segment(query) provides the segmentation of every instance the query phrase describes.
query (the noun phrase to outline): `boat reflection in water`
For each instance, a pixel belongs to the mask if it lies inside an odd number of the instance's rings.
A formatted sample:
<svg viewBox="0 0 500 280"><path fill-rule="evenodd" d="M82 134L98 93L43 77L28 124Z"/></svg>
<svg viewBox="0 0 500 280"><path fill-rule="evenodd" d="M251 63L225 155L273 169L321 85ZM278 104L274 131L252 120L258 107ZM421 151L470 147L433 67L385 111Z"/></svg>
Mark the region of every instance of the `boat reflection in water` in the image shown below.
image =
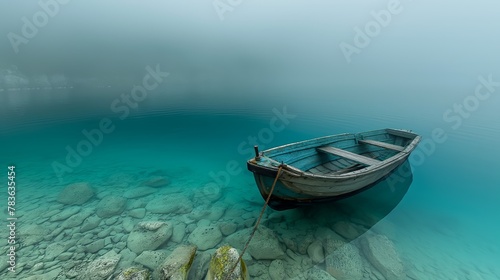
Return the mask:
<svg viewBox="0 0 500 280"><path fill-rule="evenodd" d="M283 211L275 211L269 215L268 219L264 224L268 227L273 229L286 235L307 235L312 232L314 239L320 239L318 232L327 228L342 236L343 241L348 242L355 239L370 229L392 211L400 202L407 192L413 180L413 176L409 162L405 161L388 176L364 191L355 195L337 201L306 206L295 209Z"/></svg>

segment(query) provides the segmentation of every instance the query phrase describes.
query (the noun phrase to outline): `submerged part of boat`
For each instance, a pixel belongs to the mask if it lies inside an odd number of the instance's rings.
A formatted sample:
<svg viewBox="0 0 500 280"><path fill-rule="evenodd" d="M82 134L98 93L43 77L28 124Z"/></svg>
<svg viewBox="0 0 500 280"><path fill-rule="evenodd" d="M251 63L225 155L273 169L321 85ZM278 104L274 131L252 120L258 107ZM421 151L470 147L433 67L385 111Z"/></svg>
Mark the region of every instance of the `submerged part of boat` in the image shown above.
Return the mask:
<svg viewBox="0 0 500 280"><path fill-rule="evenodd" d="M256 156L247 162L248 169L253 173L260 192L265 200L269 195L274 180L278 175L278 180L270 198L269 205L272 209L281 210L294 208L299 206L342 199L364 191L388 176L406 160L419 143L421 137L411 131L394 129L383 129L353 134L342 134L323 137L280 146L260 152L256 149ZM277 174L281 166L281 173Z"/></svg>

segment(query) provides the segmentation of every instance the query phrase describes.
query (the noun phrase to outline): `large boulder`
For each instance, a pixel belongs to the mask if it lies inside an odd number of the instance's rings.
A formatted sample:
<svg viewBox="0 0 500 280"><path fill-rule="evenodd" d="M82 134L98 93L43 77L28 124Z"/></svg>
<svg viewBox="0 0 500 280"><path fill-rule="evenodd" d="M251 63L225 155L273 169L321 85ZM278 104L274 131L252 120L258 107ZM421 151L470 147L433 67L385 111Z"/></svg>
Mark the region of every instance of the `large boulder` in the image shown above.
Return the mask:
<svg viewBox="0 0 500 280"><path fill-rule="evenodd" d="M111 195L105 197L100 201L96 207L96 213L99 217L104 218L108 218L116 215L120 215L123 211L125 209L126 203L126 199L120 196L115 196Z"/></svg>
<svg viewBox="0 0 500 280"><path fill-rule="evenodd" d="M75 205L79 205L83 204L93 197L95 193L92 187L88 183L84 182L77 183L71 184L64 188L58 196L57 201L64 204Z"/></svg>
<svg viewBox="0 0 500 280"><path fill-rule="evenodd" d="M245 262L242 260L235 266L239 258L239 254L236 249L227 245L217 249L210 262L208 271L205 280L217 280L221 279L230 280L248 280L249 278L248 271Z"/></svg>
<svg viewBox="0 0 500 280"><path fill-rule="evenodd" d="M365 255L370 262L375 268L381 272L384 277L388 280L404 279L406 276L402 262L400 259L398 254L395 249L393 244L386 236L382 235L372 235L362 239L363 251Z"/></svg>
<svg viewBox="0 0 500 280"><path fill-rule="evenodd" d="M184 246L184 245L176 248L154 272L154 279L163 280L171 279L180 280L186 280L188 275L196 253L196 246Z"/></svg>
<svg viewBox="0 0 500 280"><path fill-rule="evenodd" d="M173 230L173 226L169 223L157 221L147 221L145 222L140 222L136 225L134 229L129 235L127 241L127 247L132 251L138 254L148 250L154 250L168 240L172 236Z"/></svg>

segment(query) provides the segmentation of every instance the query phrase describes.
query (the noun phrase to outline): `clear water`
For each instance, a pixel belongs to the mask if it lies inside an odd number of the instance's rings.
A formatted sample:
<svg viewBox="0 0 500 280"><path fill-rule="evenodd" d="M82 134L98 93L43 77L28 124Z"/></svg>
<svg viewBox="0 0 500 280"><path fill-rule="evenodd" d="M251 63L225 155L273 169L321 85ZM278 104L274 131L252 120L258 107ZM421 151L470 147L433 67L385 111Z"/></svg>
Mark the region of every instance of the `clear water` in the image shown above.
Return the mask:
<svg viewBox="0 0 500 280"><path fill-rule="evenodd" d="M70 183L89 182L97 191L97 197L82 206L93 209L100 198L107 194L119 195L155 174L164 174L173 182L164 189L182 187L187 197L200 194L193 211L209 208L202 200L204 195L221 192L219 203L228 209L244 209L256 217L263 202L259 195L251 174L245 167L245 162L251 155L237 151L240 145L249 141L248 137L256 136L262 148L323 135L377 128L390 124L394 127L413 128L426 139L433 138L429 134L439 123L426 122L409 114L371 118L371 113L357 111L358 115L342 112L319 113L296 104L276 102L276 107L267 105L251 112L242 110L167 110L121 120L112 114L108 116L116 127L112 133L105 134L100 145L94 146L90 154L82 157L81 163L62 175L55 172L52 166L55 161L65 165L68 145L76 149L78 143L86 139L81 131L95 129L103 118L92 118L84 121L72 120L66 123L39 124L14 131L4 130L2 136L2 157L5 171L8 164L16 165L17 181L17 212L19 231L28 224L40 224L51 228L57 224L46 221L44 214L50 210L67 208L55 200L62 189ZM424 164L411 160L414 177L408 192L394 209L370 229L375 232L388 236L393 243L405 266L406 273L417 279L471 279L479 275L484 279L497 279L500 275L497 266L500 249L498 217L499 175L494 170L497 150L490 145L500 136L495 123L482 117L480 111L458 132L450 131L447 142L436 145L435 152L426 156ZM331 226L337 219L327 215L332 209L310 209L301 210L307 214L310 228L294 227L293 223L287 224L287 231L300 233L319 227ZM274 117L273 108L283 111L283 106L294 116L283 131L273 132L272 141L258 136L261 131L269 127L269 121ZM18 275L30 275L31 259L37 257L21 250L18 259L19 266L24 267ZM149 212L142 220L174 220L189 214L156 215ZM237 162L232 175L225 178L228 162ZM52 240L45 240L30 247L40 254L44 251L37 246L45 242L51 244ZM163 194L161 188L158 193L141 198L147 201ZM220 218L220 222L235 219L228 214ZM177 243L169 242L161 248L175 247ZM374 206L368 213L375 214L378 207ZM213 189L214 176L219 188ZM127 209L119 218L127 217ZM1 178L7 182L6 171ZM135 200L129 198L128 205L133 204ZM269 209L265 215L272 215L273 211ZM273 228L272 220L267 226ZM17 238L23 239L19 232Z"/></svg>
<svg viewBox="0 0 500 280"><path fill-rule="evenodd" d="M498 24L493 3L469 4L446 4L403 2L405 10L348 64L338 47L341 41L352 42L354 28L371 20L370 11L384 8L386 3L351 6L295 4L283 10L281 5L253 1L241 5L222 22L210 6L195 11L186 4L128 8L117 15L97 13L95 23L86 26L82 11L95 11L93 4L81 4L78 10L68 6L15 55L10 44L0 45L0 52L6 56L0 65L0 182L7 189L7 166L16 166L16 274L8 271L8 229L1 226L2 246L0 277L17 279L57 271L63 280L72 267L93 260L110 250L121 251L124 242L107 241L103 249L95 253L84 252L79 241L89 232L96 241L99 233L112 226L116 233L128 235L123 225L126 219L137 222L155 220L187 224L184 244L200 219L191 219L199 213L223 208L224 214L209 223L217 225L230 221L237 223L237 230L251 227L263 203L245 161L253 155L251 147L256 143L262 149L321 136L391 127L414 130L424 138L410 162L414 177L406 194L391 199L389 208L380 193L394 195L383 183L369 193L337 205L321 206L278 213L270 209L266 210L263 225L275 231L282 248L291 250L285 236L294 236L296 244L312 242L316 231L344 220L362 227L358 237L344 240L360 248L367 233L388 236L402 262L407 279L500 279L500 195L499 150L497 143L500 138L500 104L499 41L494 36ZM98 228L81 234L79 225L53 236L48 234L33 244L23 245L32 230L55 231L64 221L50 221L51 215L70 208L56 201L65 186L77 182L88 182L96 191L96 195L81 207L93 212L101 199L108 195L120 196L155 176L167 177L171 183L148 196L127 200L127 205L114 224L106 225L104 219ZM130 211L151 201L178 192L193 203L189 213L154 214L148 210L143 218L130 218ZM169 74L133 108L120 100L122 94L129 94L156 65ZM89 139L81 132L97 129L104 118L114 127L69 167L66 161L68 148L76 150ZM38 10L34 1L31 5L12 7L10 16L0 19L0 33L20 32L22 23L19 19ZM70 259L45 257L49 244L71 242L77 242L65 251ZM287 254L284 265L294 274L282 277L300 279L313 264L296 266ZM0 193L2 225L8 224L7 192ZM374 269L362 254L364 279L374 278ZM157 249L169 253L180 244L170 240ZM260 265L269 266L272 260L245 259L250 267ZM124 255L115 271L131 266L133 258ZM474 95L478 86L485 83L478 77L495 82L482 88L482 96ZM254 270L252 279L270 279L267 272L259 275ZM129 115L113 106L114 102L131 110ZM309 255L297 249L295 253L307 260ZM143 19L132 24L130 14ZM462 104L463 113L456 111L456 104ZM227 243L226 236L214 247ZM113 11L112 6L98 11ZM325 269L324 262L316 267Z"/></svg>

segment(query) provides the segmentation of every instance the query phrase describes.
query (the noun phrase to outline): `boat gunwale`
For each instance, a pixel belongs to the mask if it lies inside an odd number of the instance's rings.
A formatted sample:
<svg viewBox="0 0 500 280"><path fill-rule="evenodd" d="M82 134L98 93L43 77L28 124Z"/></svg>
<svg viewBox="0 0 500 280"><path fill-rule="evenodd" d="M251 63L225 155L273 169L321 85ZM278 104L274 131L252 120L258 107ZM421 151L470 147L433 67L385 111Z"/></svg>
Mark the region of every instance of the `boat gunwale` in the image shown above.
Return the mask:
<svg viewBox="0 0 500 280"><path fill-rule="evenodd" d="M377 164L368 166L354 171L336 175L329 175L313 174L313 173L301 170L285 163L285 166L290 166L294 172L286 169L281 170L289 176L298 178L301 177L305 177L315 179L332 180L336 180L340 179L344 180L354 178L360 176L360 174L364 175L373 173L389 165L396 163L402 159L406 159L415 148L420 141L421 137L417 134L410 131L397 129L388 129L382 129L357 133L358 134L350 133L345 133L320 137L302 141L291 143L276 147L263 151L261 156L272 162L280 163L269 156L265 156L265 154L281 149L306 143L331 138L346 136L352 135L355 139L357 135L367 134L377 132L384 132L387 134L392 134L387 130L393 130L410 134L414 136L411 142L404 146L404 150L384 160ZM259 165L253 158L248 161L248 163L258 168L263 168L269 171L277 171L278 167L272 165L268 166L264 165ZM276 155L286 154L284 152ZM404 137L398 135L395 137Z"/></svg>

